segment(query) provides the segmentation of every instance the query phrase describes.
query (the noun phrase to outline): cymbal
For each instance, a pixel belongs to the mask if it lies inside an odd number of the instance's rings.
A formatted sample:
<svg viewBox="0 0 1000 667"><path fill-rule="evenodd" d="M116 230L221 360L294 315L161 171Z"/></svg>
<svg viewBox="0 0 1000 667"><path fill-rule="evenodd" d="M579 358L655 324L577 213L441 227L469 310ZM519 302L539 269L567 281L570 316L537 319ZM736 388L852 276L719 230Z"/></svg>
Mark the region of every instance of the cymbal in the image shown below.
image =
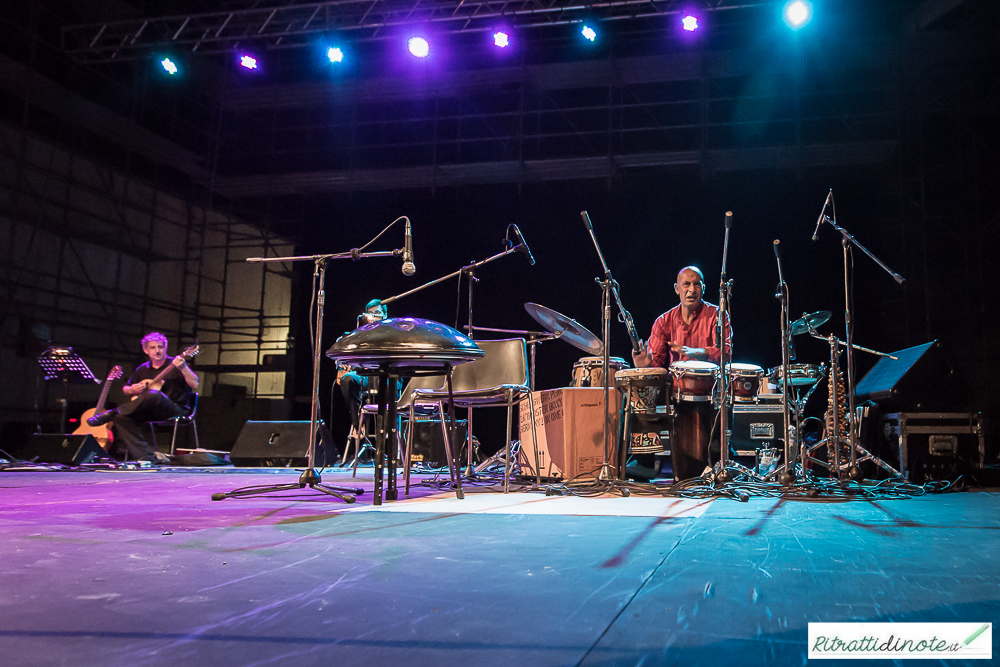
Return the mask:
<svg viewBox="0 0 1000 667"><path fill-rule="evenodd" d="M825 323L830 319L832 315L831 311L818 311L811 314L805 314L800 319L796 320L790 324L790 335L799 335L810 331Z"/></svg>
<svg viewBox="0 0 1000 667"><path fill-rule="evenodd" d="M524 304L525 309L532 318L547 330L555 334L559 334L561 339L578 348L595 356L603 354L603 344L600 339L576 321L558 312L538 304L529 302Z"/></svg>

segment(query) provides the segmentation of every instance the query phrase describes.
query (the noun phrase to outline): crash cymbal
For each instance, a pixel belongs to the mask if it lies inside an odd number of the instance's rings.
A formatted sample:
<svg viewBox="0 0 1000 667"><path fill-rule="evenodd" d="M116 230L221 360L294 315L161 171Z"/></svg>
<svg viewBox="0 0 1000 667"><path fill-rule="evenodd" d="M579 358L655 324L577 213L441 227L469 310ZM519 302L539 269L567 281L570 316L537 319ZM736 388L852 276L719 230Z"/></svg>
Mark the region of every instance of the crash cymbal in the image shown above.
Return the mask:
<svg viewBox="0 0 1000 667"><path fill-rule="evenodd" d="M805 314L800 318L790 324L790 335L798 335L810 332L810 330L815 329L828 321L832 315L831 311L818 311L811 314Z"/></svg>
<svg viewBox="0 0 1000 667"><path fill-rule="evenodd" d="M574 320L558 312L538 304L529 302L524 304L526 310L530 316L547 330L558 335L564 340L577 348L596 356L603 354L603 343L594 334Z"/></svg>

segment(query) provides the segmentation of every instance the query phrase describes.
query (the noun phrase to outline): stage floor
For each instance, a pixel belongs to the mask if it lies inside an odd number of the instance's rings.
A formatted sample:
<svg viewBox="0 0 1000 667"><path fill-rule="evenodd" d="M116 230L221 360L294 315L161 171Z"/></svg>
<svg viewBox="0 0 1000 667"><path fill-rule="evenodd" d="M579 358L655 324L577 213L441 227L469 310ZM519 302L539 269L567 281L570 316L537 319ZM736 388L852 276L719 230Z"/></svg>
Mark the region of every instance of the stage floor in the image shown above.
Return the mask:
<svg viewBox="0 0 1000 667"><path fill-rule="evenodd" d="M371 468L352 481L349 471L324 474L324 482L366 488L355 505L311 493L213 501L210 494L248 485L296 481L296 472L212 469L183 472L6 472L1 475L0 652L4 665L385 665L486 666L805 664L810 621L993 622L1000 611L1000 492L976 491L880 501L752 499L748 502L639 497L576 498L470 489L465 499L419 487L414 499L371 506ZM988 663L947 659L947 665Z"/></svg>

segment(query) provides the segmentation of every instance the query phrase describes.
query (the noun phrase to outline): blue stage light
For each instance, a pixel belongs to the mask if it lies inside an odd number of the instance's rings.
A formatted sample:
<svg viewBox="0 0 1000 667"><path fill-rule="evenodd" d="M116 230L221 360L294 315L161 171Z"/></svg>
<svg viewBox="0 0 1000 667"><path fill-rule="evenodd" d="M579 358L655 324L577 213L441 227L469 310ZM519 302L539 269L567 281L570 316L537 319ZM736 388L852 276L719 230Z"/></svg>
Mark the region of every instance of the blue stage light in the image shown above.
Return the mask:
<svg viewBox="0 0 1000 667"><path fill-rule="evenodd" d="M595 30L585 23L582 28L581 33L583 37L592 42L594 42L596 38L597 34Z"/></svg>
<svg viewBox="0 0 1000 667"><path fill-rule="evenodd" d="M808 2L804 0L794 0L784 5L783 15L785 23L794 30L801 28L809 22L812 16L812 5Z"/></svg>
<svg viewBox="0 0 1000 667"><path fill-rule="evenodd" d="M160 63L164 70L168 72L168 74L172 75L176 75L178 73L178 69L174 62L169 58L165 58L160 61Z"/></svg>
<svg viewBox="0 0 1000 667"><path fill-rule="evenodd" d="M242 54L239 59L239 64L243 67L247 69L253 70L258 68L258 64L256 59L252 56L248 54Z"/></svg>
<svg viewBox="0 0 1000 667"><path fill-rule="evenodd" d="M330 47L327 51L327 57L331 63L341 63L344 58L344 54L341 48L335 47Z"/></svg>

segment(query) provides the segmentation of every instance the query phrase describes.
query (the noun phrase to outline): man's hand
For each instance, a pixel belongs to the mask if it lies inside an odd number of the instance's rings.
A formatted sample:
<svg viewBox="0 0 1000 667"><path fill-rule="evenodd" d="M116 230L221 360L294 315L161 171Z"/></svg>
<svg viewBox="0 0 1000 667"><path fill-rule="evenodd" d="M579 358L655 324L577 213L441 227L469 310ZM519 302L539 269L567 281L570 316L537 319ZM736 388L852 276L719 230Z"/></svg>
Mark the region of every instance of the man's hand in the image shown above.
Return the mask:
<svg viewBox="0 0 1000 667"><path fill-rule="evenodd" d="M648 343L644 341L640 340L639 343L641 349L638 353L633 349L632 354L633 363L636 368L643 368L652 366L653 362L648 349Z"/></svg>
<svg viewBox="0 0 1000 667"><path fill-rule="evenodd" d="M179 368L183 367L185 364L185 359L180 354L173 359L171 363L175 366Z"/></svg>
<svg viewBox="0 0 1000 667"><path fill-rule="evenodd" d="M672 341L669 346L672 351L679 354L695 358L701 358L706 356L707 352L705 348L692 348Z"/></svg>

